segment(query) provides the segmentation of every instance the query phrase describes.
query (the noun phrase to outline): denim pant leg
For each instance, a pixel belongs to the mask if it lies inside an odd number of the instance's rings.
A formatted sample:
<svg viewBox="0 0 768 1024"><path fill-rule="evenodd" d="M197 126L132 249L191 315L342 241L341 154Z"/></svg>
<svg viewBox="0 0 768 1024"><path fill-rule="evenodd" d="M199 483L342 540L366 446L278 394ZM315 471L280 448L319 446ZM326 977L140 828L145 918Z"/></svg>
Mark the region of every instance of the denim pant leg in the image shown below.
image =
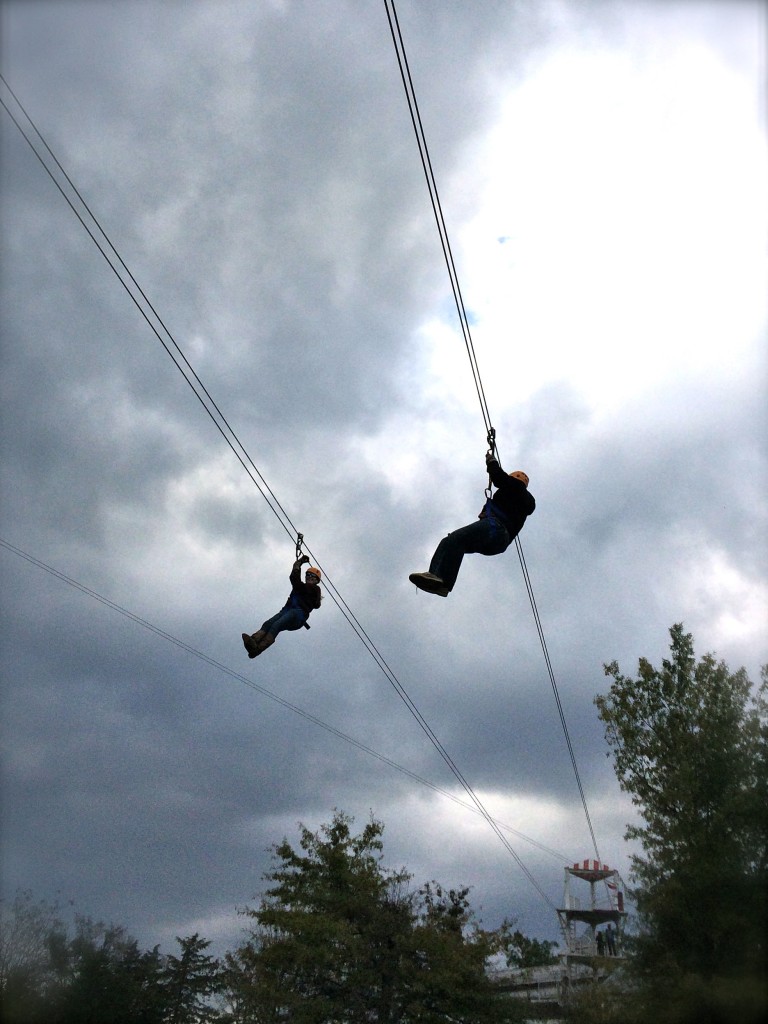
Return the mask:
<svg viewBox="0 0 768 1024"><path fill-rule="evenodd" d="M306 620L304 613L299 608L284 608L262 624L261 629L271 635L275 636L282 631L291 631L301 628Z"/></svg>
<svg viewBox="0 0 768 1024"><path fill-rule="evenodd" d="M431 561L429 571L443 579L449 591L454 586L465 554L476 553L491 555L502 553L509 546L510 540L508 531L496 519L484 518L449 534L440 542Z"/></svg>

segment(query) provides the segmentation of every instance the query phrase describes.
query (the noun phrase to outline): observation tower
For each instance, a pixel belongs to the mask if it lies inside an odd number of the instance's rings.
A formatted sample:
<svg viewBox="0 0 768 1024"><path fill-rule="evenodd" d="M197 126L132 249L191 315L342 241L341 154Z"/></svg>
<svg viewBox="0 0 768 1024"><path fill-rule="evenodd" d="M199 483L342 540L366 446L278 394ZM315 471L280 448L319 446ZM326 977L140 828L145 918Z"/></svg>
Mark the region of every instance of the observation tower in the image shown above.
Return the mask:
<svg viewBox="0 0 768 1024"><path fill-rule="evenodd" d="M585 860L565 869L563 907L557 911L565 946L562 954L568 965L592 961L597 957L608 959L622 958L622 937L624 921L627 915L624 909L624 886L618 871L595 860ZM588 893L583 885L576 887L576 881L589 884ZM578 924L583 924L587 927L578 932Z"/></svg>

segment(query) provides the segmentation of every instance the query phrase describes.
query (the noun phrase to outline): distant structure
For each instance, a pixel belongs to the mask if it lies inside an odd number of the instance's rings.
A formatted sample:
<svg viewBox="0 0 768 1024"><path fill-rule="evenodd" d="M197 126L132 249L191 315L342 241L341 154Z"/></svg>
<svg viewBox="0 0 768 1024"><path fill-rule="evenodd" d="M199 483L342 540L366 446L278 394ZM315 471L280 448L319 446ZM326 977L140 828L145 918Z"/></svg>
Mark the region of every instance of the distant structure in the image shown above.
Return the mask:
<svg viewBox="0 0 768 1024"><path fill-rule="evenodd" d="M585 860L581 863L565 868L563 907L557 910L565 947L561 954L566 960L566 967L599 957L621 957L623 928L625 917L623 884L617 871L595 860ZM589 883L589 897L585 898L574 894L574 880ZM578 923L588 926L581 933L577 934ZM599 885L604 886L604 893L599 895L597 889Z"/></svg>
<svg viewBox="0 0 768 1024"><path fill-rule="evenodd" d="M511 997L523 1000L555 1012L567 1002L571 992L584 986L604 982L625 960L622 952L624 923L627 915L624 909L624 885L617 870L592 859L565 868L563 907L557 910L564 946L555 964L531 968L498 968L489 972L496 984ZM583 885L577 886L576 882L589 884L589 891Z"/></svg>

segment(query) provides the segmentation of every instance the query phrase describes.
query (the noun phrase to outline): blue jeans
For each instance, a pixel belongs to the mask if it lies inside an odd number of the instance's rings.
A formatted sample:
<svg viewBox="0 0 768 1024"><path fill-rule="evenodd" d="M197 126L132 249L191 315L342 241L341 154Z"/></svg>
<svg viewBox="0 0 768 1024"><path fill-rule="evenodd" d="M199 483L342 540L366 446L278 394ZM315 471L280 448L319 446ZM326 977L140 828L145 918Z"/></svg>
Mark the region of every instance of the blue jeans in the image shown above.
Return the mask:
<svg viewBox="0 0 768 1024"><path fill-rule="evenodd" d="M495 519L486 517L448 534L439 544L431 561L429 571L442 579L449 590L453 589L465 554L478 553L489 556L499 554L505 551L511 542L511 538L507 529Z"/></svg>
<svg viewBox="0 0 768 1024"><path fill-rule="evenodd" d="M275 636L282 631L291 631L296 630L302 627L306 621L306 616L300 608L284 608L262 624L261 629L271 635Z"/></svg>

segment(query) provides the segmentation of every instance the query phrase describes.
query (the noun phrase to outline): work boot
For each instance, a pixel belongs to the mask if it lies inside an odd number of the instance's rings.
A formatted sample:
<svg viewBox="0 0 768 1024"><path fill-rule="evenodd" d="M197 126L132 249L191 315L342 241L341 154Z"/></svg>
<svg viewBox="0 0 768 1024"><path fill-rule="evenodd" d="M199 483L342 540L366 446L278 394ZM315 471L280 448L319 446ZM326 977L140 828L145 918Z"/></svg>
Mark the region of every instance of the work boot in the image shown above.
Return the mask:
<svg viewBox="0 0 768 1024"><path fill-rule="evenodd" d="M276 638L274 635L266 633L256 647L254 656L258 656L274 643Z"/></svg>
<svg viewBox="0 0 768 1024"><path fill-rule="evenodd" d="M433 573L427 572L413 573L409 575L409 580L418 588L426 592L440 596L447 597L450 592L443 579Z"/></svg>
<svg viewBox="0 0 768 1024"><path fill-rule="evenodd" d="M257 644L254 640L256 633L252 636L243 632L242 637L242 642L248 654L248 657L252 659L256 657L258 652L257 649Z"/></svg>

